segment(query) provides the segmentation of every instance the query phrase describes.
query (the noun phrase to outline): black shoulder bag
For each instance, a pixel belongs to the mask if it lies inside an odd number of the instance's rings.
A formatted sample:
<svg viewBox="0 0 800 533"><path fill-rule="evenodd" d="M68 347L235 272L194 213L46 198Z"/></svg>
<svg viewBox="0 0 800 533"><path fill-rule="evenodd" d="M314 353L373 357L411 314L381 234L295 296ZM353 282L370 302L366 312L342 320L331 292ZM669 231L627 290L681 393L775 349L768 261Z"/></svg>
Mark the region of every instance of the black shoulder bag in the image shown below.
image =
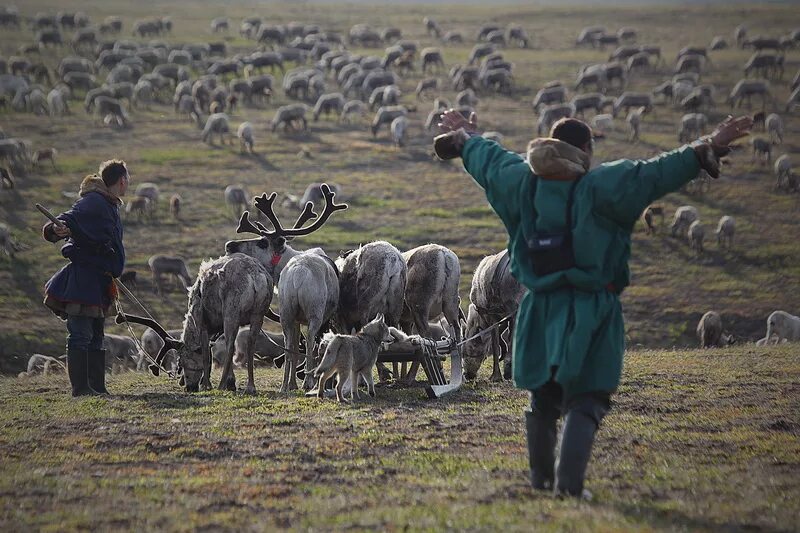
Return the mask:
<svg viewBox="0 0 800 533"><path fill-rule="evenodd" d="M549 274L569 269L575 267L572 233L572 211L575 188L581 178L579 177L572 182L569 192L566 208L566 230L556 233L542 233L536 232L527 240L527 244L531 259L534 273L539 277L545 276ZM531 200L534 222L538 216L535 205L535 198L539 178L536 178L533 187L533 191Z"/></svg>

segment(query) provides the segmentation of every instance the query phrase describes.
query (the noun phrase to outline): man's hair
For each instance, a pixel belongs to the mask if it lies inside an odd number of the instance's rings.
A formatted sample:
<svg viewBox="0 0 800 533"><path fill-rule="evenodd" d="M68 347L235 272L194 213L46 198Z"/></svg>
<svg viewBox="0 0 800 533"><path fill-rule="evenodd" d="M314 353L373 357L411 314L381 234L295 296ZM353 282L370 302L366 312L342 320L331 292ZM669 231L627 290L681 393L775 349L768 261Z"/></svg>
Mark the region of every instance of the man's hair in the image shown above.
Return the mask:
<svg viewBox="0 0 800 533"><path fill-rule="evenodd" d="M592 141L592 132L589 126L585 122L572 118L562 118L553 125L550 132L550 137L560 140L578 148L582 149Z"/></svg>
<svg viewBox="0 0 800 533"><path fill-rule="evenodd" d="M110 187L116 184L128 171L125 162L121 160L109 160L102 163L99 168L99 173L107 187Z"/></svg>

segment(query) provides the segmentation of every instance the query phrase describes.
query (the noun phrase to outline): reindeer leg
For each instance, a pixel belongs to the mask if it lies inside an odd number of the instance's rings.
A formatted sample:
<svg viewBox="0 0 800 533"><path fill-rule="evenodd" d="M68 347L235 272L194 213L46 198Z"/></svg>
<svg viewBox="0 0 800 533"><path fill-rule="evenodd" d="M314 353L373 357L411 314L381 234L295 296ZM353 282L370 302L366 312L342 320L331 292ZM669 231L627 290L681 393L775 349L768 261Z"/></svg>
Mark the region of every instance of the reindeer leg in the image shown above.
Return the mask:
<svg viewBox="0 0 800 533"><path fill-rule="evenodd" d="M495 328L491 333L491 341L493 360L493 370L489 381L495 382L499 382L503 381L500 369L499 361L500 355L499 331Z"/></svg>
<svg viewBox="0 0 800 533"><path fill-rule="evenodd" d="M233 371L233 360L235 341L238 331L238 327L234 326L233 328L225 327L225 333L226 355L222 374L218 388L220 390L236 391L235 375Z"/></svg>
<svg viewBox="0 0 800 533"><path fill-rule="evenodd" d="M286 393L289 389L289 382L293 365L292 360L296 342L294 334L294 328L292 327L284 328L285 345L286 349L284 353L284 374L282 384L280 390L281 393Z"/></svg>
<svg viewBox="0 0 800 533"><path fill-rule="evenodd" d="M360 400L359 387L359 379L360 375L351 365L350 376L351 387L350 392L350 401Z"/></svg>
<svg viewBox="0 0 800 533"><path fill-rule="evenodd" d="M514 324L514 317L512 316L508 323L509 341L507 347L507 352L504 360L503 375L504 379L511 380L513 377L513 370L512 366L513 356Z"/></svg>
<svg viewBox="0 0 800 533"><path fill-rule="evenodd" d="M202 354L205 367L203 375L201 379L201 390L211 390L212 386L210 380L212 364L212 359L207 330L202 327L200 334Z"/></svg>
<svg viewBox="0 0 800 533"><path fill-rule="evenodd" d="M250 334L248 337L247 347L247 363L248 379L244 394L256 395L256 388L254 382L254 355L255 343L260 333L263 322L263 314L257 313L259 314L251 319Z"/></svg>
<svg viewBox="0 0 800 533"><path fill-rule="evenodd" d="M321 327L321 320L313 319L309 320L305 364L305 376L303 384L303 389L307 391L312 389L315 381L311 370L316 366L315 362L316 362L315 350L316 346L316 338Z"/></svg>

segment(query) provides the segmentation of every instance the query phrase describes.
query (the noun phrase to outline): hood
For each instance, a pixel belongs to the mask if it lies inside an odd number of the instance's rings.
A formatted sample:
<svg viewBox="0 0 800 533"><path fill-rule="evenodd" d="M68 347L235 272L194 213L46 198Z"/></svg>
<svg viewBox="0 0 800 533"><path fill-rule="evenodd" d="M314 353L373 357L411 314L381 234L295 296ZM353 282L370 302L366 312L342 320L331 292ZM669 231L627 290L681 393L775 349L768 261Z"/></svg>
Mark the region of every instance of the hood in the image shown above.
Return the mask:
<svg viewBox="0 0 800 533"><path fill-rule="evenodd" d="M590 169L590 156L584 151L565 142L552 138L539 138L532 141L528 144L527 160L534 174L544 179L571 181L585 174Z"/></svg>
<svg viewBox="0 0 800 533"><path fill-rule="evenodd" d="M117 205L121 204L121 200L117 197L111 194L108 188L100 176L94 175L86 176L81 183L79 193L81 197L85 196L91 192L97 192L104 196L110 203Z"/></svg>

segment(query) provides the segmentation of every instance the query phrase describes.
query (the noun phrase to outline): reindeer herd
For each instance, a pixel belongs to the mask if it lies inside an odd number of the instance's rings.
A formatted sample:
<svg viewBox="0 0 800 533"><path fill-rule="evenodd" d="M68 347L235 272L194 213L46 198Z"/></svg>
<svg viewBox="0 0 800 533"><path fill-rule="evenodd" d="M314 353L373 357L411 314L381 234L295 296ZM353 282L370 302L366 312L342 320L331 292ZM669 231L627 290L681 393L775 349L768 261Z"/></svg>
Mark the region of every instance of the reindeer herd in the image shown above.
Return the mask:
<svg viewBox="0 0 800 533"><path fill-rule="evenodd" d="M227 241L224 256L202 263L188 296L188 308L179 340L151 319L122 314L117 320L144 324L161 337L163 345L149 367L156 374L163 370L168 352L176 350L176 371L188 392L211 388L211 341L224 334L225 355L219 389L236 391L233 363L239 327L250 326L244 350L248 376L245 393L255 393L253 374L254 347L266 316L271 316L272 289L277 287L279 318L285 345L285 359L281 393L298 389L296 376L303 376L302 388L309 391L316 385L313 370L325 353L319 346L322 335L331 330L343 333L356 332L381 315L386 325L431 338L436 332L429 322L443 316L457 345L461 343L463 326L470 337L461 350L468 361L467 377L474 378L490 347L495 359L492 380L501 380L498 361L503 342L497 329L481 334L488 326L515 311L522 290L509 274L507 252L488 257L477 270L470 297L473 301L466 322L461 312L459 295L460 267L457 255L445 247L431 243L402 253L386 241L375 241L346 252L333 261L320 247L301 251L289 245L294 238L309 235L323 227L332 214L348 207L335 202L335 194L326 183L319 186L324 206L320 215L314 211L314 204L309 201L291 227L284 227L274 212L275 193L254 198L254 206L271 224L272 230L243 212L236 232L256 234L255 238ZM418 368L415 363L404 377L405 384L412 383ZM388 368L378 364L379 377L385 381L392 375ZM306 330L305 351L301 351L301 324Z"/></svg>

